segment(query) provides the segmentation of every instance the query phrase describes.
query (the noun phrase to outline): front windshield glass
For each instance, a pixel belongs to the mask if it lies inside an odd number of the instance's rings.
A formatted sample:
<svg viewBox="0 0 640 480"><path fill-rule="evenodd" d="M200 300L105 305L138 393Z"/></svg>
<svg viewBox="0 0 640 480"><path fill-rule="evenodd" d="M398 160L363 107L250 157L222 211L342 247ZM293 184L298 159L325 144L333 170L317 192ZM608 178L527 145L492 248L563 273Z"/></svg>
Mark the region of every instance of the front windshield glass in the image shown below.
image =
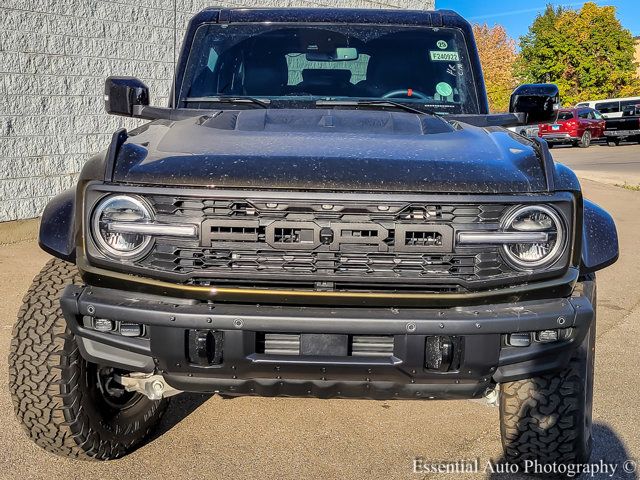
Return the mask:
<svg viewBox="0 0 640 480"><path fill-rule="evenodd" d="M376 25L343 25L321 24L298 25L241 23L203 25L196 31L180 91L181 106L192 108L211 108L213 103L224 100L257 98L264 102L294 100L392 101L425 108L441 114L478 113L477 96L464 37L457 29Z"/></svg>

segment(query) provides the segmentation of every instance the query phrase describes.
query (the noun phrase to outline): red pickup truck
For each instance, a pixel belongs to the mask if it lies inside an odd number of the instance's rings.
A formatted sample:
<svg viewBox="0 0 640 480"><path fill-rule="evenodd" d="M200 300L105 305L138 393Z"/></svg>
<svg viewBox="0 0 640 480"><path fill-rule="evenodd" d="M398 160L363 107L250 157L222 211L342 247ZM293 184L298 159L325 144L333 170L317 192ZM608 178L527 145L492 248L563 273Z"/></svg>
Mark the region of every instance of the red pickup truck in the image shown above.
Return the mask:
<svg viewBox="0 0 640 480"><path fill-rule="evenodd" d="M559 110L555 122L551 123L541 124L539 126L538 136L546 140L550 148L557 144L570 144L585 148L590 146L592 140L603 137L605 128L605 120L599 112L590 108L582 107L584 108L571 108Z"/></svg>

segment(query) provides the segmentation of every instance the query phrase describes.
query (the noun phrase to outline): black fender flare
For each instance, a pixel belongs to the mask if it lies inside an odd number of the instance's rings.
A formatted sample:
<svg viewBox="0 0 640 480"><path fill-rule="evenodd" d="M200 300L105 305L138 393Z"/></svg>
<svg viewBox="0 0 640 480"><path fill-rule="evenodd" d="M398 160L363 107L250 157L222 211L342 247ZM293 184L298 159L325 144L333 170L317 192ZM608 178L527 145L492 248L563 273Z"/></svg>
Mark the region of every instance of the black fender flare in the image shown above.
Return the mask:
<svg viewBox="0 0 640 480"><path fill-rule="evenodd" d="M80 225L81 219L77 218L76 205L76 186L62 192L49 201L42 214L39 233L39 245L45 251L58 258L71 262L75 262L76 256L76 225ZM122 128L113 133L109 147L104 151L91 157L85 164L81 171L78 185L83 185L92 180L103 180L108 182L112 180L117 155L120 148L128 136L126 129Z"/></svg>
<svg viewBox="0 0 640 480"><path fill-rule="evenodd" d="M611 215L595 203L584 199L583 213L582 250L580 272L582 276L602 269L616 262L619 255L618 235L615 223Z"/></svg>
<svg viewBox="0 0 640 480"><path fill-rule="evenodd" d="M58 258L71 262L75 262L75 225L76 193L75 188L70 188L62 192L49 201L42 214L39 232L39 245L45 251Z"/></svg>

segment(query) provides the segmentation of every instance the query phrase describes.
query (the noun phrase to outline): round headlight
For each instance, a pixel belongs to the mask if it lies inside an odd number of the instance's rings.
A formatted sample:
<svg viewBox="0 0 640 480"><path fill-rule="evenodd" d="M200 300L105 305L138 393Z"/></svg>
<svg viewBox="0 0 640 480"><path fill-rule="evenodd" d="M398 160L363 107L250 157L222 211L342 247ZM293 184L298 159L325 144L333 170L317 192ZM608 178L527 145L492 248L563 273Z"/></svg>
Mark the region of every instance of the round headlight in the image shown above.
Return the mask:
<svg viewBox="0 0 640 480"><path fill-rule="evenodd" d="M114 224L131 223L147 223L153 220L152 210L143 200L136 197L121 195L112 195L100 201L94 210L91 223L93 236L99 248L106 254L115 258L130 258L138 255L145 250L151 241L151 236L138 233L121 232L112 227Z"/></svg>
<svg viewBox="0 0 640 480"><path fill-rule="evenodd" d="M503 223L502 230L508 232L546 233L546 241L515 243L511 243L503 245L505 256L518 268L537 268L548 265L555 261L561 255L565 238L563 222L553 208L542 206L525 206L517 208L508 214Z"/></svg>

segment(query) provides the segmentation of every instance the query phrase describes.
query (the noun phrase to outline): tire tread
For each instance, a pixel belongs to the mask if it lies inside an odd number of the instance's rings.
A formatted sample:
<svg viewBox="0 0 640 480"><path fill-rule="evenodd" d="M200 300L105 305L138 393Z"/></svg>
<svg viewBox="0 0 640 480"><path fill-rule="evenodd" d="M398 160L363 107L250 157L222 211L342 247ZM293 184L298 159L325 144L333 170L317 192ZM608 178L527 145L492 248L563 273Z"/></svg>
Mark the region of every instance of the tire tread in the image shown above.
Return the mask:
<svg viewBox="0 0 640 480"><path fill-rule="evenodd" d="M144 422L144 430L134 435L119 435L106 438L96 427L97 420L88 415L83 405L85 394L81 386L81 357L75 338L68 328L60 307L59 298L65 287L72 283L82 283L75 265L58 259L51 259L34 279L24 298L12 334L9 357L9 386L15 412L28 436L39 446L50 452L67 457L89 460L105 460L123 456L149 435L166 408L166 402L152 402L146 415L154 421ZM130 433L142 425L130 425Z"/></svg>

